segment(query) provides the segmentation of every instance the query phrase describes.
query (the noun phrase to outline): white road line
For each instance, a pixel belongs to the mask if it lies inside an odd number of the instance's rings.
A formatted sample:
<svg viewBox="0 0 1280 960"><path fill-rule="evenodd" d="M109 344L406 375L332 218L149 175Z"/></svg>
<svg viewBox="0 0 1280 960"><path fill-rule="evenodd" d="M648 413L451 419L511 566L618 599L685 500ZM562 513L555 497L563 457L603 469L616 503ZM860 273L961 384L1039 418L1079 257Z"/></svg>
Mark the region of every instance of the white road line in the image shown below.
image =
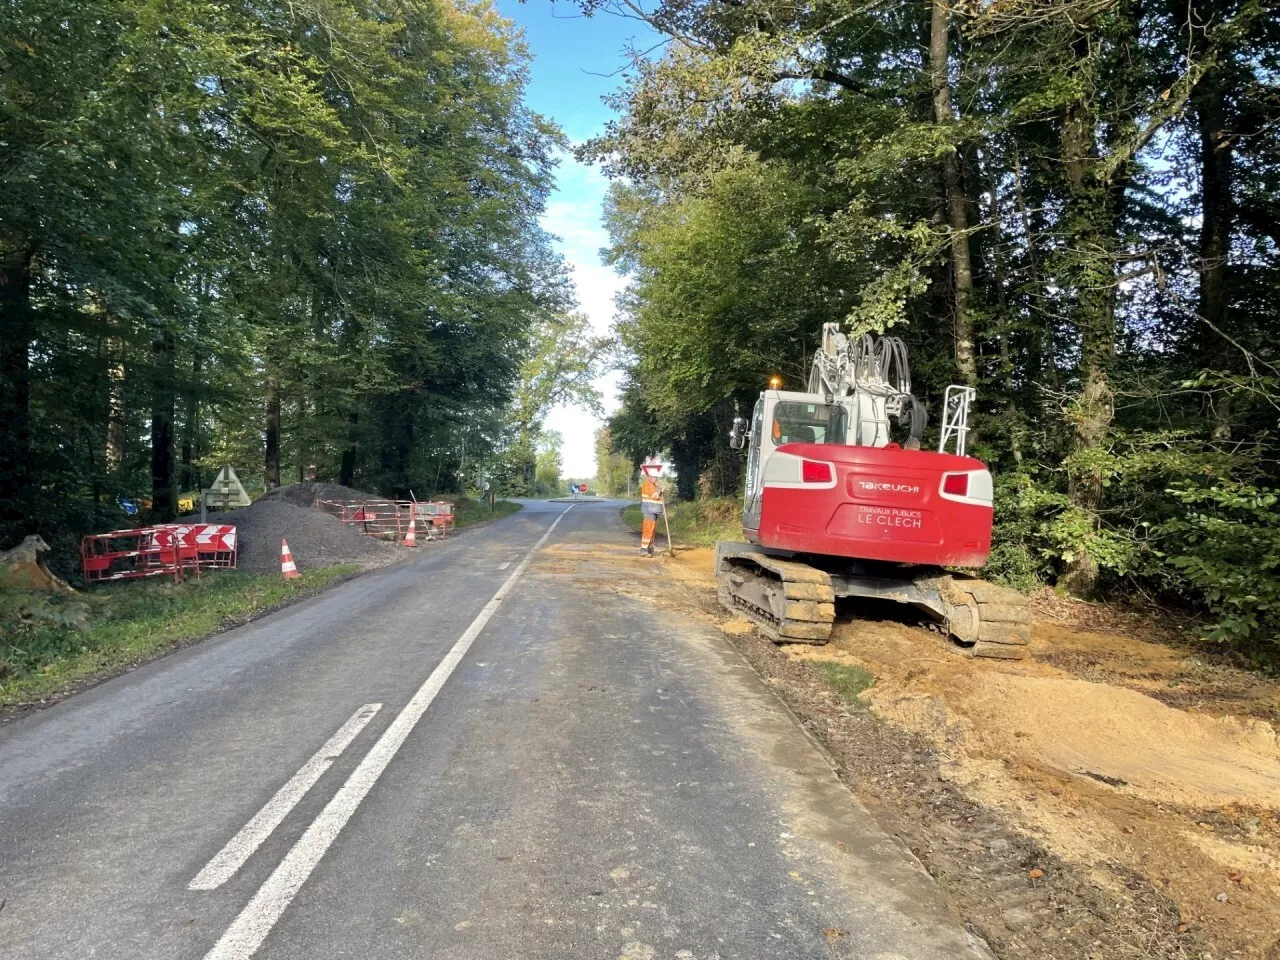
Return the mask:
<svg viewBox="0 0 1280 960"><path fill-rule="evenodd" d="M497 569L500 571L507 569L510 565L511 561L506 561L498 565Z"/></svg>
<svg viewBox="0 0 1280 960"><path fill-rule="evenodd" d="M362 705L338 730L219 852L187 886L192 890L213 890L231 878L350 744L382 707L380 703Z"/></svg>
<svg viewBox="0 0 1280 960"><path fill-rule="evenodd" d="M550 536L571 505L560 514L486 605L371 749L355 770L206 956L204 960L247 960L252 957L340 832L389 764L476 638L504 600L534 556Z"/></svg>

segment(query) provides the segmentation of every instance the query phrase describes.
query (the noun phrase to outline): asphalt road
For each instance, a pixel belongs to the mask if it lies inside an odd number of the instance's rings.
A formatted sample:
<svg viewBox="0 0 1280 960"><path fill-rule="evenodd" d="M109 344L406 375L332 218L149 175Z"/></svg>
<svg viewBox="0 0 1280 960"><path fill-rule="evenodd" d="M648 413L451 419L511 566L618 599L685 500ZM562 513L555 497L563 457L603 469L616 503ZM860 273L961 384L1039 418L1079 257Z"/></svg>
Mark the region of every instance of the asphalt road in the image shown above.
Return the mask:
<svg viewBox="0 0 1280 960"><path fill-rule="evenodd" d="M711 624L678 616L643 601L643 582L618 590L618 569L592 563L592 554L635 550L614 504L530 504L521 513L144 667L0 729L0 956L9 960L234 960L601 958L605 960L850 957L884 960L954 960L987 956L954 922L918 864L871 821L793 720Z"/></svg>

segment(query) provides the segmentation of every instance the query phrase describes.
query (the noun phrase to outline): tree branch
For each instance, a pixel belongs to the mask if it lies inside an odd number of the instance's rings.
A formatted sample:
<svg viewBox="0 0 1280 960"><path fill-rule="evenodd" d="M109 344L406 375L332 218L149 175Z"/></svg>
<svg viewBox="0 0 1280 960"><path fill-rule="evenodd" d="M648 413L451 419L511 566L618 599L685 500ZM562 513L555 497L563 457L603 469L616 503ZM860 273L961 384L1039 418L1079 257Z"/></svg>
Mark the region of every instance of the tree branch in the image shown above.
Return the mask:
<svg viewBox="0 0 1280 960"><path fill-rule="evenodd" d="M816 80L832 84L854 92L862 92L866 89L864 85L848 77L827 68L816 68L809 71L776 71L773 76L775 81L790 80Z"/></svg>

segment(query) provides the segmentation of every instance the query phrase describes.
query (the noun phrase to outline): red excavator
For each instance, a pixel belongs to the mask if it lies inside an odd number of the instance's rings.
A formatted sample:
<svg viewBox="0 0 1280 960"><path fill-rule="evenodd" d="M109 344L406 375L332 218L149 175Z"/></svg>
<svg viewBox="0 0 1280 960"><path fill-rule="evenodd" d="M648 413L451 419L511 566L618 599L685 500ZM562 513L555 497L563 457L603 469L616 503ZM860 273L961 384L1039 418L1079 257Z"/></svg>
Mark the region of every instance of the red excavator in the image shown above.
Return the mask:
<svg viewBox="0 0 1280 960"><path fill-rule="evenodd" d="M1021 593L943 568L979 568L990 553L994 485L985 464L964 454L974 389L953 384L945 391L938 451L921 450L927 411L911 392L907 350L900 338L847 338L834 323L825 324L806 392L783 391L775 380L759 397L750 422L736 417L729 441L736 450L749 443L744 513L745 542L719 542L716 565L721 602L746 617L777 642L825 643L831 633L837 596L903 602L924 613L972 656L1020 660L1029 642L1029 610ZM903 440L892 439L895 426Z"/></svg>

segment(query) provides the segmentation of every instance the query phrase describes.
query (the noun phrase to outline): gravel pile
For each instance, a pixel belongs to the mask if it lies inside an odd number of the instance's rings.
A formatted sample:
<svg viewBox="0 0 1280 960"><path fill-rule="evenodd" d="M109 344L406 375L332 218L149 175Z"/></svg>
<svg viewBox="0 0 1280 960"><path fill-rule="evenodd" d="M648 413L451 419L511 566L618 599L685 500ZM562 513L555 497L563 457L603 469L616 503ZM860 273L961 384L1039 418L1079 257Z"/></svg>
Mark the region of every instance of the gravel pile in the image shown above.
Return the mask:
<svg viewBox="0 0 1280 960"><path fill-rule="evenodd" d="M236 525L239 553L238 567L257 573L278 573L280 569L280 540L284 538L300 571L345 563L358 563L364 566L376 566L401 558L406 550L396 544L363 536L356 529L342 524L335 518L312 508L315 493L305 495L305 506L294 498L304 496L303 490L294 496L286 496L292 485L261 498L249 507L208 516L209 522ZM348 490L337 485L313 484L304 486ZM359 497L360 491L349 491ZM355 499L344 495L340 499Z"/></svg>
<svg viewBox="0 0 1280 960"><path fill-rule="evenodd" d="M266 493L260 499L279 499L298 506L311 507L318 500L343 501L373 499L383 499L372 494L334 483L312 482L303 482L282 486Z"/></svg>

